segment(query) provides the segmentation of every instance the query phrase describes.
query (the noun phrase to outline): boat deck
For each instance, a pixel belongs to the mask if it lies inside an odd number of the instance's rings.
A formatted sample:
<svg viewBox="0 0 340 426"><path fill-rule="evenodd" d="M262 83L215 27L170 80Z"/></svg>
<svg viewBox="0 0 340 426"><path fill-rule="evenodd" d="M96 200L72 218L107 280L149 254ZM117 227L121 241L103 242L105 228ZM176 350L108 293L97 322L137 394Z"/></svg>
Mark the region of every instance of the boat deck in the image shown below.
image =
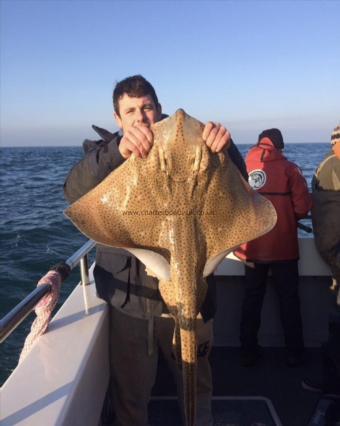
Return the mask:
<svg viewBox="0 0 340 426"><path fill-rule="evenodd" d="M214 396L259 396L267 398L271 401L278 416L283 426L303 426L307 425L315 409L320 396L319 394L304 390L301 386L301 380L306 377L314 377L321 374L321 350L313 348L306 351L306 363L302 366L291 368L285 365L285 352L283 348L263 348L262 357L256 366L250 367L241 367L239 358L240 348L214 347L211 353L210 359L212 368L214 392ZM176 389L172 376L161 358L156 384L154 388L153 395L172 396L176 395ZM239 423L232 423L232 426L249 426Z"/></svg>
<svg viewBox="0 0 340 426"><path fill-rule="evenodd" d="M218 414L215 426L271 426L271 422L255 420L243 421L252 414L264 409L254 409L254 404L230 404L230 398L254 397L270 402L280 420L274 425L293 426L307 426L321 396L301 389L301 380L306 377L314 377L321 374L321 342L327 340L329 314L334 297L328 290L330 282L329 272L318 257L312 240L301 240L300 285L301 310L303 319L305 343L307 347L305 365L295 368L286 367L283 335L279 315L279 306L270 278L263 306L261 326L259 333L259 343L263 348L263 357L256 366L249 368L241 367L239 357L239 325L244 289L242 264L229 259L221 264L218 277L217 292L218 309L215 317L214 346L210 357L211 361L215 397L225 397L226 402L213 400L214 407L241 413L221 420ZM17 367L2 387L0 423L5 425L24 424L28 426L44 424L97 425L100 417L105 425L112 424L112 417L102 415L103 402L109 379L108 322L108 306L97 297L92 275L90 273L90 286L77 286L56 314L49 328L49 332L42 336L22 364ZM164 362L161 360L153 395L174 397L158 409L160 421L156 423L151 419L151 426L166 426L168 409L175 406L176 388L173 379ZM88 314L85 314L82 296L84 288L87 294ZM179 419L168 425L173 426L181 425ZM32 386L32 371L34 376L34 386ZM312 423L319 426L323 423Z"/></svg>

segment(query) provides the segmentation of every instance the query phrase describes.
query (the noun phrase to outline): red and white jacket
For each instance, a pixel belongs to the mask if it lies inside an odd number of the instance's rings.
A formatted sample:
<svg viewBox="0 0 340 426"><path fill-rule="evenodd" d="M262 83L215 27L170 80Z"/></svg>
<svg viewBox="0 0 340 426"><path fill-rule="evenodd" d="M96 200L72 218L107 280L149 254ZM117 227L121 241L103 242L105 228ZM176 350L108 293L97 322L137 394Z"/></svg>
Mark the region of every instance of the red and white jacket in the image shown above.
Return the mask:
<svg viewBox="0 0 340 426"><path fill-rule="evenodd" d="M287 160L280 151L275 148L269 138L263 138L258 145L252 148L247 155L246 162L250 186L271 201L276 210L278 219L276 225L270 232L259 238L241 246L235 253L240 259L261 263L265 263L278 261L295 260L299 258L297 234L297 221L307 215L311 207L311 200L306 181L297 165Z"/></svg>

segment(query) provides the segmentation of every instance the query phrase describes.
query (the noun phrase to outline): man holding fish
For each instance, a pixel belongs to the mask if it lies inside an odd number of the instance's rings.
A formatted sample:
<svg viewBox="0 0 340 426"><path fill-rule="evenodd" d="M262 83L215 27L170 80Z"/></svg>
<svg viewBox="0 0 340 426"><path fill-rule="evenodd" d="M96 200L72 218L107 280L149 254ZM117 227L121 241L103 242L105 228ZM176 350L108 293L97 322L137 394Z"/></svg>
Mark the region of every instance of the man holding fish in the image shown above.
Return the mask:
<svg viewBox="0 0 340 426"><path fill-rule="evenodd" d="M172 342L174 329L174 323L159 292L158 280L147 273L144 265L127 251L98 244L94 274L98 296L107 301L110 306L110 352L112 388L112 399L115 416L115 425L124 426L137 425L144 426L148 424L147 407L156 376L159 348L176 378L179 396L182 392L181 372L175 359ZM138 158L146 159L152 148L154 139L151 125L165 118L153 86L141 76L137 75L123 80L116 85L113 94L114 116L121 131L114 134L99 128L95 128L102 138L100 141L84 141L84 148L86 155L70 172L65 183L65 195L68 201L73 203L97 185L133 154ZM197 408L196 425L212 425L211 404L212 384L210 367L208 357L212 342L212 321L216 306L213 278L211 274L207 279L209 285L206 297L202 304L197 323L197 335L198 341ZM246 170L242 157L233 143L227 128L209 121L204 127L202 138L213 153L217 153L227 149L229 155L246 179Z"/></svg>

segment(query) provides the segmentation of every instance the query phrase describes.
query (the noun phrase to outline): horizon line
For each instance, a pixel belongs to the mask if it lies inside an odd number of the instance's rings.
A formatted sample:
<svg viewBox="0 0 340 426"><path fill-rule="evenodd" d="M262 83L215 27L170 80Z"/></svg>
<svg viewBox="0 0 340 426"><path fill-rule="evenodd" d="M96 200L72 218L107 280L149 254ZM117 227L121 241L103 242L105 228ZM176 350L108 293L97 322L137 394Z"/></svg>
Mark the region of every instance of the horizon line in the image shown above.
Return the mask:
<svg viewBox="0 0 340 426"><path fill-rule="evenodd" d="M3 148L82 148L82 144L78 145L11 145L13 146L7 145L1 145L0 143L0 149ZM331 144L328 142L324 142L315 141L311 142L285 142L285 147L286 145L295 144ZM242 142L234 143L236 146L241 145L256 145L256 143Z"/></svg>

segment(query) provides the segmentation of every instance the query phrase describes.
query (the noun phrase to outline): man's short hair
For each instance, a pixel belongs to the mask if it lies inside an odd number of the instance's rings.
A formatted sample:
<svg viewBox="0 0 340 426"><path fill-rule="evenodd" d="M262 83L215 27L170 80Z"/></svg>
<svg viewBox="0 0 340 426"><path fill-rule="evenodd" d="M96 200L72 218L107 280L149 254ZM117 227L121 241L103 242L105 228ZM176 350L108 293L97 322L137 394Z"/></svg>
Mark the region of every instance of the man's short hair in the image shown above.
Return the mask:
<svg viewBox="0 0 340 426"><path fill-rule="evenodd" d="M119 99L125 94L131 97L137 97L150 96L153 100L157 108L158 106L158 99L154 88L143 76L139 75L135 75L126 78L116 84L113 93L113 104L115 113L119 116Z"/></svg>

